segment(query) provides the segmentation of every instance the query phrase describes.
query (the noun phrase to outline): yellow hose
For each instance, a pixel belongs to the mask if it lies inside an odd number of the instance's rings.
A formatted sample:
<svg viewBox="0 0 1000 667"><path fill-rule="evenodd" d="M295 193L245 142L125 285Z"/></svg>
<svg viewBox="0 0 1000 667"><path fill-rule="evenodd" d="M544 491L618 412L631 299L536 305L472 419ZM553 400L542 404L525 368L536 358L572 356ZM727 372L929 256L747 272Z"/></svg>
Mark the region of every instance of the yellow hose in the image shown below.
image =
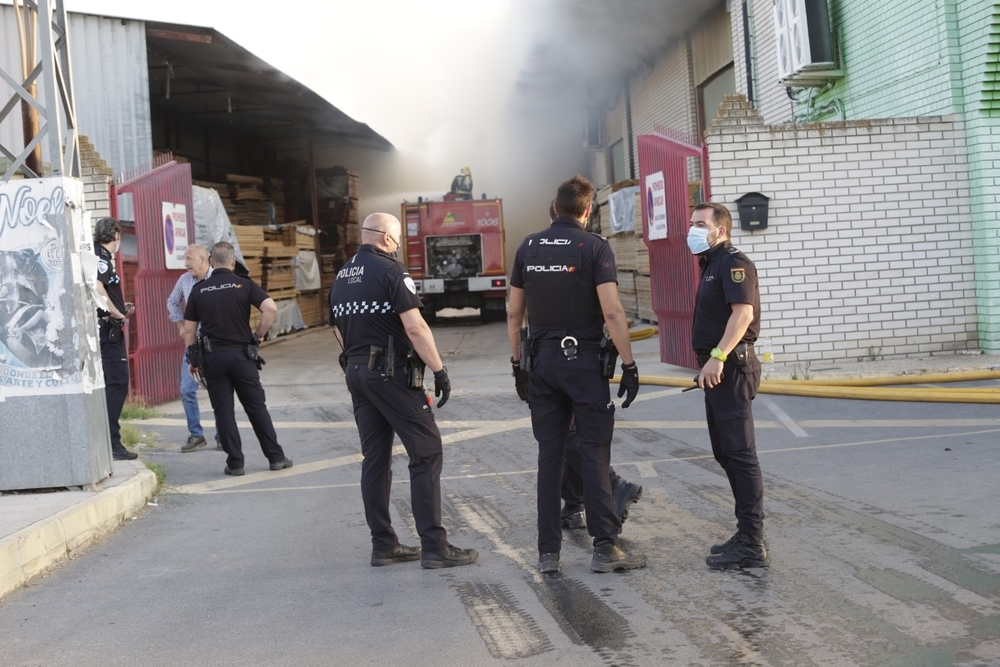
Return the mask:
<svg viewBox="0 0 1000 667"><path fill-rule="evenodd" d="M654 326L650 325L645 327L630 330L630 339L632 342L650 338L658 333L658 328Z"/></svg>
<svg viewBox="0 0 1000 667"><path fill-rule="evenodd" d="M811 397L911 402L1000 404L1000 390L976 388L941 389L933 388L901 388L885 387L877 388L824 385L815 380L808 384L803 381L762 381L759 392L764 393ZM640 383L644 385L681 387L686 388L692 386L695 373L690 377L669 377L640 375ZM620 381L620 376L616 376L612 381ZM881 380L890 380L894 378L877 378ZM923 376L925 381L932 376Z"/></svg>

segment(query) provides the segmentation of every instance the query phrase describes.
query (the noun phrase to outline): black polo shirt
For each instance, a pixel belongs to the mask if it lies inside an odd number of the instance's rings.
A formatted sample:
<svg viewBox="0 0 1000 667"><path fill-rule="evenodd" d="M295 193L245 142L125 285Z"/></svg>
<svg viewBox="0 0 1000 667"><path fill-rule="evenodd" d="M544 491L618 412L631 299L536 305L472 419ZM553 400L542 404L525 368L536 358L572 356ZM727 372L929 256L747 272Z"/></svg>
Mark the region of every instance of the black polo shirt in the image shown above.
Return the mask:
<svg viewBox="0 0 1000 667"><path fill-rule="evenodd" d="M727 240L713 247L699 259L702 272L696 296L692 333L692 345L695 350L706 351L716 347L721 340L732 312L731 304L736 303L752 304L754 317L740 342L754 343L759 333L760 323L760 302L757 272L753 262Z"/></svg>
<svg viewBox="0 0 1000 667"><path fill-rule="evenodd" d="M258 308L268 297L267 293L251 279L236 275L229 269L215 268L210 277L193 285L186 307L184 319L201 323L200 336L209 338L214 345L244 345L253 342L253 333L249 324L251 305Z"/></svg>
<svg viewBox="0 0 1000 667"><path fill-rule="evenodd" d="M108 298L114 307L123 315L125 314L125 307L120 278L115 269L111 253L102 245L96 244L95 253L98 258L98 280L104 284ZM100 318L110 316L110 311L98 308L97 313Z"/></svg>
<svg viewBox="0 0 1000 667"><path fill-rule="evenodd" d="M368 244L360 246L357 253L340 270L331 289L329 299L333 321L341 333L348 356L368 355L371 345L386 348L389 336L393 336L395 351L402 356L412 348L400 318L401 313L423 306L416 290L415 284L399 262Z"/></svg>
<svg viewBox="0 0 1000 667"><path fill-rule="evenodd" d="M566 335L573 335L579 340L599 341L603 335L603 313L596 289L598 285L618 282L614 255L606 239L596 234L586 232L575 218L557 217L546 230L527 236L517 250L511 272L510 285L524 290L529 322L533 335L542 338L560 338Z"/></svg>

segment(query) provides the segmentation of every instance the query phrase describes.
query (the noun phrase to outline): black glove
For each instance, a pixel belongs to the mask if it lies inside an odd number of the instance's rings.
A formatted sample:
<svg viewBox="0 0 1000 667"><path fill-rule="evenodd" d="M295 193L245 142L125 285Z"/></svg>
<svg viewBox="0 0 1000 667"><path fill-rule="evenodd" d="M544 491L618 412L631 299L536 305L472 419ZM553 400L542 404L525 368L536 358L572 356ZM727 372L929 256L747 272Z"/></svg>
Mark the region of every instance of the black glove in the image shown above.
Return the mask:
<svg viewBox="0 0 1000 667"><path fill-rule="evenodd" d="M441 399L436 407L441 408L446 403L450 395L451 390L451 386L446 367L442 367L442 369L434 373L435 397L441 397Z"/></svg>
<svg viewBox="0 0 1000 667"><path fill-rule="evenodd" d="M511 357L512 369L512 375L515 379L515 386L518 397L524 402L528 402L528 381L529 375L528 371L523 370L519 362L515 361Z"/></svg>
<svg viewBox="0 0 1000 667"><path fill-rule="evenodd" d="M630 364L621 364L622 375L617 396L620 398L627 393L626 399L621 406L624 408L628 408L636 397L639 389L639 377L636 364L634 361Z"/></svg>
<svg viewBox="0 0 1000 667"><path fill-rule="evenodd" d="M342 370L346 373L347 368L348 364L348 357L346 351L342 351L338 357L338 361L340 366Z"/></svg>

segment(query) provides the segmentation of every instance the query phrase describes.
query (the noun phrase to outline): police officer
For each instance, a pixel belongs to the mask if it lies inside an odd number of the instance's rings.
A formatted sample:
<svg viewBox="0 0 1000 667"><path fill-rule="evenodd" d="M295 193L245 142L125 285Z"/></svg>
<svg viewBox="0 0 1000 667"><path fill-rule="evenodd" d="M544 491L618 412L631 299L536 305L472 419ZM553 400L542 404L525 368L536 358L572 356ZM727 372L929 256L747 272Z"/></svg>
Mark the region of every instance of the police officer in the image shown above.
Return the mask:
<svg viewBox="0 0 1000 667"><path fill-rule="evenodd" d="M382 212L367 216L362 226L362 246L339 272L329 295L334 330L342 348L341 362L351 396L363 454L361 488L366 518L372 537L371 565L378 566L421 559L423 568L444 568L472 564L479 558L475 549L460 549L449 544L445 528L441 524L440 476L442 468L442 440L422 381L423 363L434 372L435 395L441 398L438 407L444 406L450 394L450 382L430 330L421 315L421 299L417 296L415 284L394 256L399 247L401 224L394 216ZM389 508L391 477L392 439L397 432L409 456L411 505L422 548L401 545L392 527Z"/></svg>
<svg viewBox="0 0 1000 667"><path fill-rule="evenodd" d="M135 312L134 304L124 302L120 279L115 267L115 256L120 246L121 232L119 221L113 218L103 218L97 221L94 233L95 253L98 258L98 292L107 299L108 310L98 308L99 330L109 427L113 460L134 460L138 455L129 451L121 444L120 429L120 416L128 394L129 374L125 338L123 329L126 318Z"/></svg>
<svg viewBox="0 0 1000 667"><path fill-rule="evenodd" d="M768 546L763 533L763 482L756 453L751 403L760 385L761 366L753 351L760 324L760 301L756 267L746 256L731 244L732 219L729 210L722 204L704 203L697 206L692 215L687 240L691 252L699 257L701 278L696 296L692 336L692 342L701 369L697 384L705 390L706 417L714 456L726 472L735 500L737 531L728 541L711 547L707 562L710 567L718 569L765 567L769 564Z"/></svg>
<svg viewBox="0 0 1000 667"><path fill-rule="evenodd" d="M264 454L270 463L270 470L276 471L292 467L293 462L287 458L278 442L271 418L266 407L266 397L259 378L259 371L263 361L257 354L260 340L270 328L277 314L276 303L252 280L234 274L235 252L232 244L221 242L214 245L211 252L213 271L210 277L193 286L185 308L183 336L187 345L192 374L199 371L192 359L200 351L203 359L204 374L221 444L228 456L224 474L237 476L244 475L244 456L234 410L233 394L234 390L250 421ZM261 310L261 319L256 331L252 333L249 323L251 305ZM200 323L200 350L191 350Z"/></svg>
<svg viewBox="0 0 1000 667"><path fill-rule="evenodd" d="M600 356L604 325L622 357L622 376L618 397L629 394L622 406L628 408L638 391L638 371L632 356L628 328L617 290L617 275L613 253L606 240L583 229L592 207L595 187L582 176L575 176L559 186L554 206L558 215L547 230L527 236L518 249L511 273L508 309L508 329L516 387L523 399L525 382L534 435L539 444L538 487L539 569L544 573L558 572L561 546L560 495L566 443L571 421L575 419L579 441L588 530L595 543L591 569L599 573L646 566L646 556L628 552L619 542L621 520L614 510L609 473L614 416L608 381L602 371ZM521 368L520 333L526 310L534 355L527 373Z"/></svg>

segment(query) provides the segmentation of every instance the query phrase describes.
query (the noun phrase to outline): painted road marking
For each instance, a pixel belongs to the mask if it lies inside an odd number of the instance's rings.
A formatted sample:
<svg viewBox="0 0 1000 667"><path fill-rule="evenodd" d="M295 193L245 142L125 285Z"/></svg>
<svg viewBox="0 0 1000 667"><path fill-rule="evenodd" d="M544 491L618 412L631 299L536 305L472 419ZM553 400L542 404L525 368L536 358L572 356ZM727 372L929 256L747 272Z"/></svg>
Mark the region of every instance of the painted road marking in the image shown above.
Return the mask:
<svg viewBox="0 0 1000 667"><path fill-rule="evenodd" d="M896 428L901 427L924 428L947 428L1000 427L1000 419L904 419L848 420L800 420L797 425L804 428ZM520 428L530 428L530 417L512 420L455 421L441 420L437 422L440 429L468 429L481 431L485 434ZM665 429L682 430L707 428L704 419L668 421L654 420L647 421L627 420L615 421L615 429ZM281 429L357 429L354 421L329 422L315 421L274 421L274 427ZM142 420L123 420L122 423L137 426L168 426L187 427L186 419L164 418ZM755 420L755 427L759 429L791 428L786 424L767 420ZM238 421L238 427L247 429L252 428L250 422ZM202 420L203 426L209 428L214 426L214 422ZM767 396L759 396L763 401Z"/></svg>
<svg viewBox="0 0 1000 667"><path fill-rule="evenodd" d="M757 396L771 412L797 437L803 438L809 435L777 405L772 399L765 395Z"/></svg>
<svg viewBox="0 0 1000 667"><path fill-rule="evenodd" d="M651 478L659 476L651 462L642 461L635 464L641 478Z"/></svg>
<svg viewBox="0 0 1000 667"><path fill-rule="evenodd" d="M304 487L273 487L261 489L241 489L235 488L258 482L290 477L301 474L334 468L360 462L360 455L348 455L301 465L278 472L253 473L239 478L226 479L163 489L165 493L211 494L327 489L357 486L355 483L328 485L312 485ZM985 430L880 439L773 449L758 449L758 455L788 453L805 451L940 439L950 439L968 436L1000 433L1000 428ZM618 462L619 466L633 465L639 470L641 477L647 477L642 471L644 467L652 468L655 463L676 463L715 458L711 453L698 455L666 458L649 461L634 461ZM537 469L443 476L441 480L454 480L473 479L537 473ZM404 453L402 445L393 448L394 455ZM407 484L410 480L400 479L394 483Z"/></svg>

